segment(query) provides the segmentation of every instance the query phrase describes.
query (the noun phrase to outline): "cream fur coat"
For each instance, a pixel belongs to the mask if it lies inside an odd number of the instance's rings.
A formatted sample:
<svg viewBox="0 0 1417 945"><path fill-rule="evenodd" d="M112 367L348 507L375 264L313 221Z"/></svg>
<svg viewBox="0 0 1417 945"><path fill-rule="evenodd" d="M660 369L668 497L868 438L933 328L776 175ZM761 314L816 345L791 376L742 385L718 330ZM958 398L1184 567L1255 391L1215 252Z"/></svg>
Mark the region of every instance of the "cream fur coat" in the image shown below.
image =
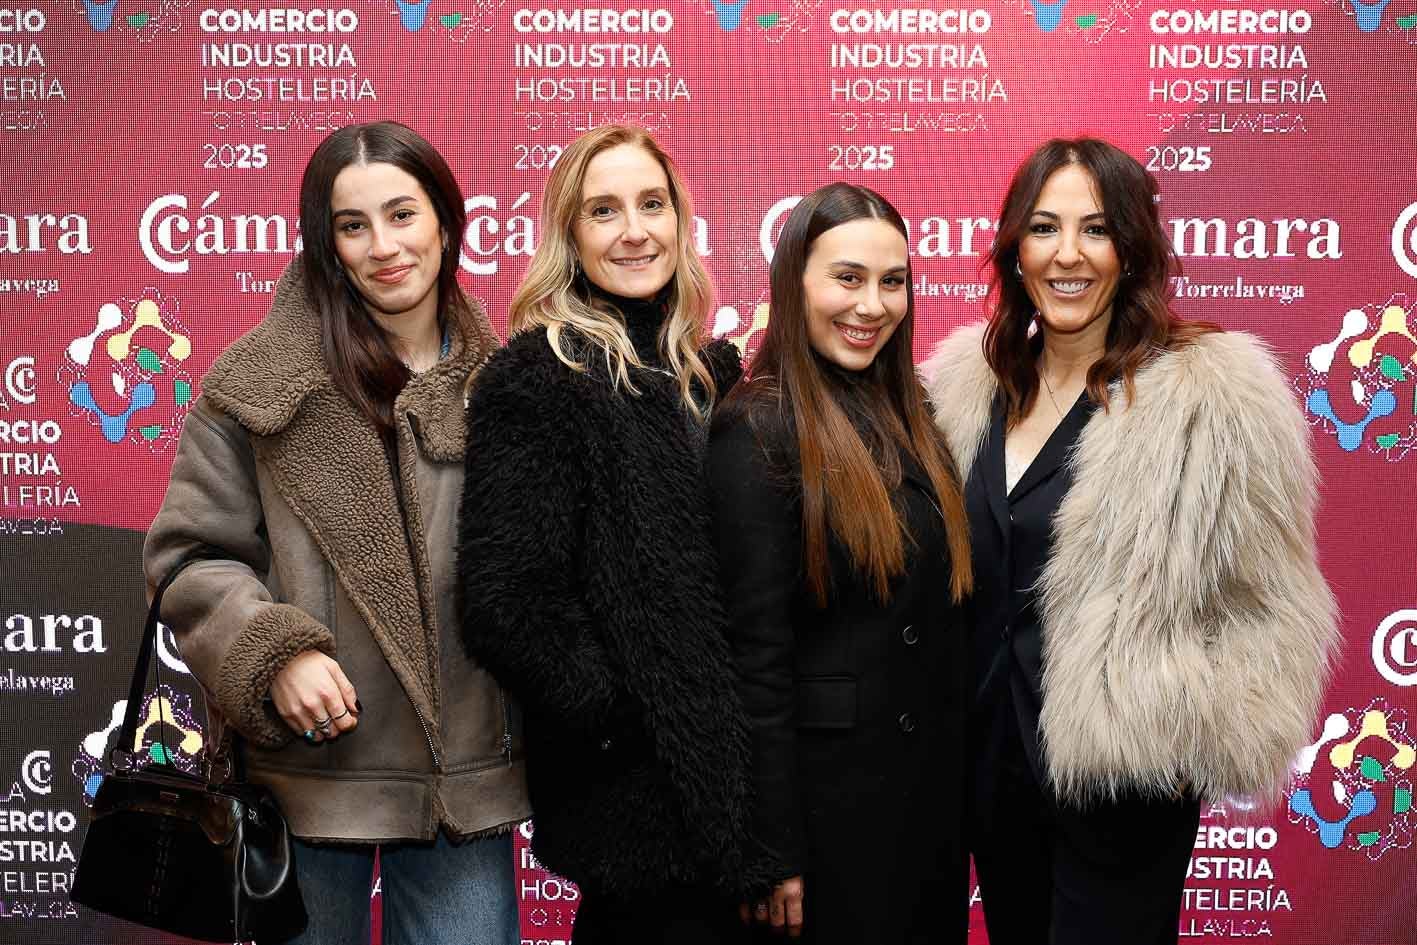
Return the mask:
<svg viewBox="0 0 1417 945"><path fill-rule="evenodd" d="M1297 750L1309 743L1337 636L1335 603L1315 560L1316 475L1305 421L1271 353L1251 335L1232 332L1206 335L1193 345L1160 355L1137 372L1134 403L1115 385L1109 411L1096 410L1070 456L1075 482L1055 515L1055 546L1038 585L1045 642L1041 739L1050 777L1060 797L1080 802L1131 789L1165 794L1184 778L1198 795L1211 799L1243 794L1272 800L1284 786ZM997 383L982 354L983 323L961 329L942 342L922 368L937 417L965 481L988 429Z"/></svg>

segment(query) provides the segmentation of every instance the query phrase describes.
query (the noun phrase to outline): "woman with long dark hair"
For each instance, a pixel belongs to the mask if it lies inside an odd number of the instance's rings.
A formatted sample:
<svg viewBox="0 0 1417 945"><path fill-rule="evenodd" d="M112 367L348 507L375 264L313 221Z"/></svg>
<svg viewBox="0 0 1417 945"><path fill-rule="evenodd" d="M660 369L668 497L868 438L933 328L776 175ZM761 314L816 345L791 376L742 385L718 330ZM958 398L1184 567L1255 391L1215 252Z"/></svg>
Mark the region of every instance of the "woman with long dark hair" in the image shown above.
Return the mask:
<svg viewBox="0 0 1417 945"><path fill-rule="evenodd" d="M774 891L747 906L753 922L816 943L964 943L967 933L967 862L962 836L966 635L957 605L972 587L967 527L959 483L947 445L934 427L912 360L914 311L906 225L893 206L869 189L837 182L817 190L797 204L784 225L771 264L771 318L747 380L732 393L715 417L709 452L709 478L720 567L740 687L751 724L756 837L782 865Z"/></svg>
<svg viewBox="0 0 1417 945"><path fill-rule="evenodd" d="M702 460L709 411L739 375L738 353L726 342L704 344L712 288L693 241L692 203L678 169L655 140L639 127L608 125L584 134L567 147L545 185L540 243L511 306L509 344L487 364L473 391L460 535L461 623L468 650L506 685L526 710L529 785L535 809L534 852L545 866L577 882L583 896L575 921L575 944L663 942L670 945L729 941L744 934L735 905L769 873L744 856L747 784L745 724L732 679L703 497Z"/></svg>
<svg viewBox="0 0 1417 945"><path fill-rule="evenodd" d="M369 941L370 890L376 852L381 866L384 938L391 943L516 943L519 938L509 831L529 814L519 736L506 695L487 672L465 658L453 632L454 524L462 486L465 388L498 343L482 311L455 282L465 221L462 196L447 163L427 141L401 124L382 122L346 127L327 137L312 155L301 182L300 211L304 250L284 273L265 321L230 346L202 381L202 395L187 418L165 501L147 536L143 561L150 587L193 550L213 556L184 570L165 596L165 615L208 698L215 744L226 726L241 734L248 776L273 790L297 839L294 863L311 922L298 944L339 945Z"/></svg>
<svg viewBox="0 0 1417 945"><path fill-rule="evenodd" d="M987 324L963 328L944 341L924 368L938 422L961 465L974 544L973 650L979 682L971 709L974 765L971 843L992 945L1158 945L1177 941L1182 892L1203 802L1240 794L1272 799L1285 783L1291 758L1308 742L1336 633L1333 599L1317 566L1314 529L1316 478L1306 424L1270 351L1252 336L1178 318L1169 305L1175 260L1157 214L1155 181L1135 159L1108 143L1087 138L1045 142L1020 165L1006 193L991 257L993 312Z"/></svg>

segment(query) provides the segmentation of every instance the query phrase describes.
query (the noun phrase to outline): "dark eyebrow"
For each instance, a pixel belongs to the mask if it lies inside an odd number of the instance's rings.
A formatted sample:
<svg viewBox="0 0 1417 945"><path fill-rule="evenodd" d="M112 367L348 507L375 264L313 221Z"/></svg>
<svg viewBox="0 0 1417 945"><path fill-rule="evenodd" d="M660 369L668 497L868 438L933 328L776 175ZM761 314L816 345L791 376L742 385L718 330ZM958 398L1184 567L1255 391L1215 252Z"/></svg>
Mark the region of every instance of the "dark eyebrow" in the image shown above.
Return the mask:
<svg viewBox="0 0 1417 945"><path fill-rule="evenodd" d="M415 201L416 197L409 195L400 195L391 198L383 202L380 207L380 211L387 211L392 208L406 202ZM332 218L337 218L341 216L364 216L363 211L355 209L339 209L332 212Z"/></svg>
<svg viewBox="0 0 1417 945"><path fill-rule="evenodd" d="M863 270L867 268L864 264L846 259L839 259L830 264L831 267L842 267ZM887 274L903 271L907 269L907 265L900 265L889 268Z"/></svg>
<svg viewBox="0 0 1417 945"><path fill-rule="evenodd" d="M1044 210L1034 210L1030 216L1042 216L1056 221L1060 219L1059 215L1050 211ZM1085 216L1080 219L1084 222L1096 219L1105 219L1105 214L1099 211Z"/></svg>

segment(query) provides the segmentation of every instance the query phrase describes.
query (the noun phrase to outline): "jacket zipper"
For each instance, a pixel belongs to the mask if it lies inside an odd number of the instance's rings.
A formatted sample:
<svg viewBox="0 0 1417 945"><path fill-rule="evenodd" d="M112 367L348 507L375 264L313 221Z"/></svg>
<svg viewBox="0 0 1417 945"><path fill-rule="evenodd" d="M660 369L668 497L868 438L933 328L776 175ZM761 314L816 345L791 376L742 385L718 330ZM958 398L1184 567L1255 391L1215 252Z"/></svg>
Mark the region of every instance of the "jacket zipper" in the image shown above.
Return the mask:
<svg viewBox="0 0 1417 945"><path fill-rule="evenodd" d="M410 700L410 703L413 707L417 718L422 729L433 760L434 771L441 774L441 761L435 747L430 730L422 714L417 705Z"/></svg>
<svg viewBox="0 0 1417 945"><path fill-rule="evenodd" d="M498 692L503 724L502 741L503 752L506 758L507 767L511 767L513 763L512 745L513 743L511 731L509 711L505 690L498 686Z"/></svg>

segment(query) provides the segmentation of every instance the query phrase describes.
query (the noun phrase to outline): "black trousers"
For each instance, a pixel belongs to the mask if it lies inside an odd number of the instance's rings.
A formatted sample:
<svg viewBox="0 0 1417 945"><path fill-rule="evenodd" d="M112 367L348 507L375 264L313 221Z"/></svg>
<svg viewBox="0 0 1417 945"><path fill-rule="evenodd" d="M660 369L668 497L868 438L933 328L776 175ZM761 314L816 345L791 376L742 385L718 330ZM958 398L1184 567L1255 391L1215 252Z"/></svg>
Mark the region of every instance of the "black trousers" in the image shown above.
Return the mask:
<svg viewBox="0 0 1417 945"><path fill-rule="evenodd" d="M646 895L634 901L627 902L582 890L583 897L576 913L571 945L746 945L754 940L739 918L737 905L700 891L676 889Z"/></svg>
<svg viewBox="0 0 1417 945"><path fill-rule="evenodd" d="M971 826L971 843L990 943L994 945L1176 945L1183 888L1199 822L1200 804L1195 799L1157 800L1131 796L1083 809L1059 804L1037 784L1013 725L1000 727L1015 736L995 755L995 776L976 779L976 793L992 786L991 796L979 808L990 812Z"/></svg>

